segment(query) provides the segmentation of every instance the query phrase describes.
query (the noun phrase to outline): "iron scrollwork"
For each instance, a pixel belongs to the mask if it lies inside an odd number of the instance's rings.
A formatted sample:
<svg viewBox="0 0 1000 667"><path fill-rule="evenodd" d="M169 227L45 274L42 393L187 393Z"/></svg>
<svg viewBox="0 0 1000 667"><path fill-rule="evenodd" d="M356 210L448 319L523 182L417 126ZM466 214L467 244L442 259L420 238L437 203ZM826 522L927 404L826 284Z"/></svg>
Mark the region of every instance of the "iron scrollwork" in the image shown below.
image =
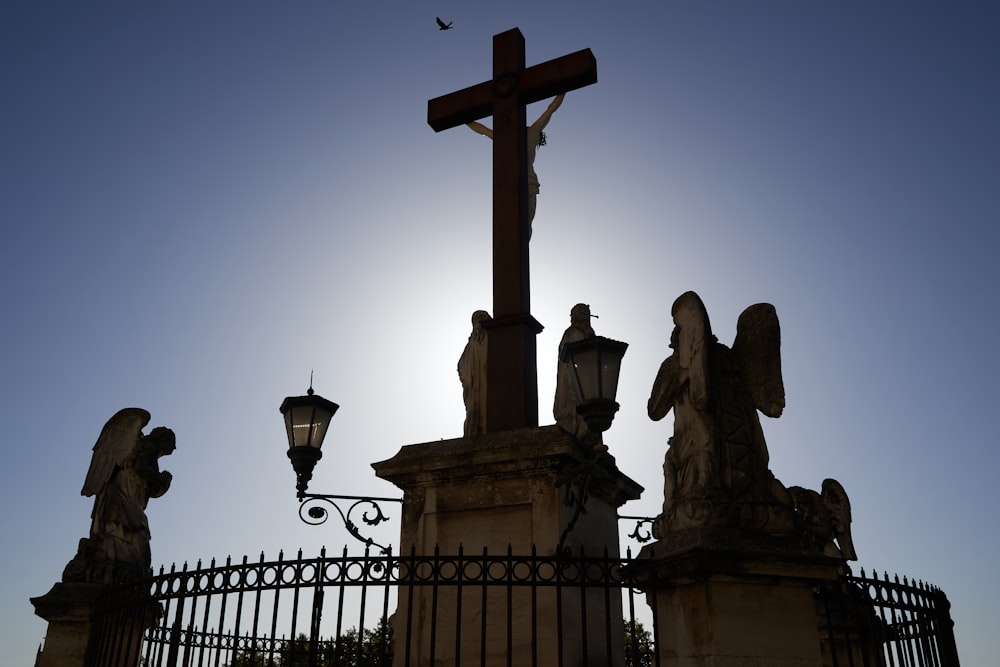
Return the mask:
<svg viewBox="0 0 1000 667"><path fill-rule="evenodd" d="M644 544L652 539L652 526L654 521L654 517L649 517L627 516L620 515L616 518L620 520L635 520L636 522L634 529L628 536L641 544Z"/></svg>
<svg viewBox="0 0 1000 667"><path fill-rule="evenodd" d="M360 531L358 525L352 518L352 513L361 508L360 521L369 526L376 526L390 519L378 503L383 502L402 503L402 499L382 497L364 497L324 494L300 494L299 518L305 523L311 525L322 525L329 519L330 513L326 505L332 506L342 520L347 531L367 547L376 547L385 555L391 555L391 548L375 542L373 538L364 536ZM352 501L345 511L336 501Z"/></svg>

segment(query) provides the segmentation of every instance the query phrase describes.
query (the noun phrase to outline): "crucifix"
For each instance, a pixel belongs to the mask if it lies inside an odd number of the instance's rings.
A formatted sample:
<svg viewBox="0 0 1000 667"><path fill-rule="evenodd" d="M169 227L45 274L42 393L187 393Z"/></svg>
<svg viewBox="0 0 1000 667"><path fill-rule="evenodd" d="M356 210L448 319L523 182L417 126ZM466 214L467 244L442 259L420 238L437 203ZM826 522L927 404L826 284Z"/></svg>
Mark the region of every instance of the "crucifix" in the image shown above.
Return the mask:
<svg viewBox="0 0 1000 667"><path fill-rule="evenodd" d="M428 101L428 123L437 132L493 115L493 318L488 328L487 353L486 431L490 432L538 426L536 336L543 328L530 314L529 264L528 243L530 224L528 210L526 123L526 105L597 82L596 59L590 50L586 49L527 68L525 62L524 38L518 28L493 36L493 79Z"/></svg>

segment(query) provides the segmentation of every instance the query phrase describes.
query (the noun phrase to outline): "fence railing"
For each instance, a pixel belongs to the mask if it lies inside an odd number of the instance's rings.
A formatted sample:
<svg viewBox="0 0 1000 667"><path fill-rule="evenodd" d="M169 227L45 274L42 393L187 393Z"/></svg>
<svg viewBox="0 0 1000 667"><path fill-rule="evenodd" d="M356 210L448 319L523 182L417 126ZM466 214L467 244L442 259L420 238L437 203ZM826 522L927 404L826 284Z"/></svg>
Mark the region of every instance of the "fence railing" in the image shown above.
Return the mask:
<svg viewBox="0 0 1000 667"><path fill-rule="evenodd" d="M312 558L246 559L162 570L154 577L109 589L95 618L88 665L106 667L210 667L408 667L412 665L480 665L660 667L656 634L665 620L653 618L644 591L655 596L655 582L644 578L648 561L612 554L559 556L486 552L424 555L348 554L346 549L337 556L323 552ZM959 665L945 593L924 584L862 575L816 585L818 627L826 664L834 667Z"/></svg>
<svg viewBox="0 0 1000 667"><path fill-rule="evenodd" d="M957 666L959 661L948 599L943 591L921 581L911 581L884 573L881 579L875 572L869 578L862 569L859 576L845 576L838 581L818 586L817 591L824 655L828 664L834 667L863 667Z"/></svg>

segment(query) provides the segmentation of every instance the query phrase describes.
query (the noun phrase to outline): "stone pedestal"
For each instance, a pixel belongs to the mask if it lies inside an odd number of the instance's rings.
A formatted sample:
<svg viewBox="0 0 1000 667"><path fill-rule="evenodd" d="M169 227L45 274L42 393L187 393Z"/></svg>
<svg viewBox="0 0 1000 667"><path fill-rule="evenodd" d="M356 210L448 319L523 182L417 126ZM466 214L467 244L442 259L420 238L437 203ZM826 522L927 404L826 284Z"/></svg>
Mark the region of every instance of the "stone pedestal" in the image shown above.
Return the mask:
<svg viewBox="0 0 1000 667"><path fill-rule="evenodd" d="M146 593L131 592L131 597L117 597L117 611L111 617L106 609L107 599L101 602L102 613L98 614L98 600L110 590L108 585L103 583L71 583L59 582L46 595L30 599L37 615L49 622L38 667L83 667L87 664L98 664L104 667L131 667L139 663L145 629L154 623L160 611L159 607L149 601Z"/></svg>
<svg viewBox="0 0 1000 667"><path fill-rule="evenodd" d="M470 561L486 551L492 555L529 556L535 548L539 556L554 556L566 528L576 520L563 545L577 555L618 555L617 509L627 500L638 498L642 488L618 470L611 455L598 457L554 426L515 430L403 447L395 457L372 465L377 475L404 490L400 547L403 557L413 548L419 555L457 556L460 546ZM609 612L600 594L583 601L579 590L563 590L558 601L555 587L527 587L486 590L469 582L457 594L454 587L442 593L428 586L401 588L394 624L397 661L404 656L403 637L410 636L411 664L428 664L432 650L435 660L454 665L457 652L463 664L481 664L481 650L485 650L486 664L531 665L532 640L537 645L539 664L557 664L557 609L561 609L564 664L582 664L582 652L591 638L580 627L604 628L605 616L612 615L614 627L621 627L620 595ZM586 481L586 511L578 515L566 501L566 485ZM604 642L603 632L593 632L593 643ZM533 615L537 619L534 638L531 624ZM508 652L508 622L511 628L511 645ZM623 657L623 643L615 651ZM486 641L482 643L484 616Z"/></svg>
<svg viewBox="0 0 1000 667"><path fill-rule="evenodd" d="M842 563L838 559L746 545L691 545L676 547L662 541L645 547L639 557L650 559L649 571L644 574L647 599L656 616L659 658L661 667L820 667L824 664L819 626L819 614L813 592L816 582L836 580Z"/></svg>
<svg viewBox="0 0 1000 667"><path fill-rule="evenodd" d="M83 667L91 634L92 619L96 597L106 587L102 584L76 583L57 583L46 595L30 599L37 615L49 622L39 667Z"/></svg>

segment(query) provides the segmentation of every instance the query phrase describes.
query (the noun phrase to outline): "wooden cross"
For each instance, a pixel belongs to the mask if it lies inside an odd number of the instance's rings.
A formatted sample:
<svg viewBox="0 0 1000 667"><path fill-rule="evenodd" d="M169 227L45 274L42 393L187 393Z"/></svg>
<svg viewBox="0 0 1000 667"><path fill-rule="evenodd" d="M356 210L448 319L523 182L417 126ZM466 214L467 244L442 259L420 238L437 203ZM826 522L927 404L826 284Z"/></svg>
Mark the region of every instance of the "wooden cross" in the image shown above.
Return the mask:
<svg viewBox="0 0 1000 667"><path fill-rule="evenodd" d="M586 49L527 68L525 62L524 39L516 27L493 37L493 79L428 101L428 123L437 132L493 115L493 319L488 329L486 431L492 432L538 425L536 336L543 328L530 314L529 264L528 243L531 222L528 217L526 105L597 82L596 59L590 50Z"/></svg>

